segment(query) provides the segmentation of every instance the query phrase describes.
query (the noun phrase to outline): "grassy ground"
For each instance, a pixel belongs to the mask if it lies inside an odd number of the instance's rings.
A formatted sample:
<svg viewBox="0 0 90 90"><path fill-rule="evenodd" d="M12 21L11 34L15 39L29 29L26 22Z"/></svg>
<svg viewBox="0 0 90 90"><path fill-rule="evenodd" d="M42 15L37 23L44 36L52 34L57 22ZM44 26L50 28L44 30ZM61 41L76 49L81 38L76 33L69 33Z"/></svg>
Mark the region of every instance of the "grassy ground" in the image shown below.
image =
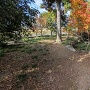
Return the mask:
<svg viewBox="0 0 90 90"><path fill-rule="evenodd" d="M0 85L0 90L7 90L11 89L16 90L22 90L23 86L28 86L26 85L29 79L30 83L30 87L27 87L32 89L30 90L33 90L34 89L37 82L39 82L39 78L40 79L42 74L44 73L47 68L44 67L44 65L48 63L47 58L49 54L48 43L44 42L40 42L43 40L43 41L48 39L51 40L52 40L56 37L46 36L42 36L44 37L31 38L33 39L29 38L23 38L23 41L27 43L26 44L18 45L9 45L4 48L1 48L0 53L0 81L1 87ZM4 84L4 88L3 86ZM25 90L27 90L26 88Z"/></svg>
<svg viewBox="0 0 90 90"><path fill-rule="evenodd" d="M90 55L83 55L86 53L72 52L67 49L63 45L57 44L55 42L55 37L38 37L36 38L31 38L33 39L25 38L22 40L26 43L25 44L19 45L10 45L5 48L1 48L0 53L1 54L0 59L0 90L89 90L90 84L90 64L89 59L90 61Z"/></svg>

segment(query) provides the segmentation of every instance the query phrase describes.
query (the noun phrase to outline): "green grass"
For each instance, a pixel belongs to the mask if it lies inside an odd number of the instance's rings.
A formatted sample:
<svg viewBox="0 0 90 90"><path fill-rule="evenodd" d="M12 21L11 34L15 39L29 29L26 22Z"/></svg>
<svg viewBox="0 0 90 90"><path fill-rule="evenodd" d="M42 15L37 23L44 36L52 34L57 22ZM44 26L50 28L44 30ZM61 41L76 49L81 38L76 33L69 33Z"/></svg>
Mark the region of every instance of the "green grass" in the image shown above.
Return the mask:
<svg viewBox="0 0 90 90"><path fill-rule="evenodd" d="M45 36L43 36L31 38L26 37L22 39L24 42L28 42L32 44L35 43L37 43L42 40L46 40L51 39L49 40L55 39L55 36L51 36L47 35Z"/></svg>
<svg viewBox="0 0 90 90"><path fill-rule="evenodd" d="M18 80L22 82L27 80L28 77L27 74L20 74L18 75L17 76Z"/></svg>
<svg viewBox="0 0 90 90"><path fill-rule="evenodd" d="M48 52L45 50L42 51L41 52L40 50L39 55L43 56L44 55L48 55Z"/></svg>
<svg viewBox="0 0 90 90"><path fill-rule="evenodd" d="M32 65L32 68L36 68L38 65L38 63L32 63L31 67Z"/></svg>
<svg viewBox="0 0 90 90"><path fill-rule="evenodd" d="M19 51L25 46L23 45L7 45L4 49L3 47L4 51L5 52L10 52Z"/></svg>
<svg viewBox="0 0 90 90"><path fill-rule="evenodd" d="M3 48L4 50L4 52L10 52L19 51L28 53L32 53L32 52L36 51L37 47L34 48L30 47L31 45L36 44L42 40L48 40L49 39L50 40L55 39L55 36L52 36L52 37L48 35L44 36L37 37L31 38L25 37L21 40L28 43L26 44L28 45L5 45L7 46ZM42 51L44 49L41 47L37 49L39 50L37 51ZM0 50L0 52L1 52L1 51ZM1 54L1 56L2 56L2 55Z"/></svg>
<svg viewBox="0 0 90 90"><path fill-rule="evenodd" d="M1 48L0 53L0 57L3 57L5 54L3 50Z"/></svg>
<svg viewBox="0 0 90 90"><path fill-rule="evenodd" d="M38 59L38 55L32 55L31 58L34 59Z"/></svg>
<svg viewBox="0 0 90 90"><path fill-rule="evenodd" d="M73 37L68 37L64 42L63 40L62 44L67 45L71 45L73 43L71 42L76 42L77 40Z"/></svg>
<svg viewBox="0 0 90 90"><path fill-rule="evenodd" d="M5 45L7 46L2 49L4 50L0 50L0 57L2 57L6 54L4 53L17 51L25 52L29 54L31 54L35 52L38 52L38 54L43 55L47 55L48 50L46 46L41 46L37 45L38 42L42 40L48 40L49 39L50 40L55 39L55 36L51 36L53 37L47 35L46 36L42 36L33 38L25 38L27 37L23 38L24 43L25 42L27 42L27 44L25 45ZM38 60L38 56L32 55L31 58L34 59Z"/></svg>
<svg viewBox="0 0 90 90"><path fill-rule="evenodd" d="M30 54L31 53L37 50L35 49L37 48L32 48L34 47L30 48L32 47L28 47L28 49L24 49L25 52Z"/></svg>
<svg viewBox="0 0 90 90"><path fill-rule="evenodd" d="M45 45L43 48L42 46L42 51L39 51L41 55L48 55L49 51Z"/></svg>
<svg viewBox="0 0 90 90"><path fill-rule="evenodd" d="M21 69L25 70L29 68L29 65L28 64L24 64L21 68Z"/></svg>
<svg viewBox="0 0 90 90"><path fill-rule="evenodd" d="M18 89L22 87L22 86L20 82L21 81L16 81L15 85Z"/></svg>
<svg viewBox="0 0 90 90"><path fill-rule="evenodd" d="M87 46L87 44L85 43L79 43L76 45L76 49L79 50L86 50ZM90 46L89 44L88 50L90 50Z"/></svg>
<svg viewBox="0 0 90 90"><path fill-rule="evenodd" d="M37 49L39 52L44 50L43 49L41 46L40 46L38 46Z"/></svg>

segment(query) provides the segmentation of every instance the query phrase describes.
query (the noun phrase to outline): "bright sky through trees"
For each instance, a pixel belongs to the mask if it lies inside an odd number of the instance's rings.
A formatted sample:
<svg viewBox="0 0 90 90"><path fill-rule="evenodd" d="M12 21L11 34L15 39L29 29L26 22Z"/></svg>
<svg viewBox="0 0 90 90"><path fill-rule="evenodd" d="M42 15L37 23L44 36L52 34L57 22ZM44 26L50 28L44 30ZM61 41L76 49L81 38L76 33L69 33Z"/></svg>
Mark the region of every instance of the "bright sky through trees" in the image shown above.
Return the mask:
<svg viewBox="0 0 90 90"><path fill-rule="evenodd" d="M40 6L40 5L42 2L42 0L35 0L35 4L32 4L32 8L33 7L39 10L41 14L42 13L46 11L45 9L41 9Z"/></svg>

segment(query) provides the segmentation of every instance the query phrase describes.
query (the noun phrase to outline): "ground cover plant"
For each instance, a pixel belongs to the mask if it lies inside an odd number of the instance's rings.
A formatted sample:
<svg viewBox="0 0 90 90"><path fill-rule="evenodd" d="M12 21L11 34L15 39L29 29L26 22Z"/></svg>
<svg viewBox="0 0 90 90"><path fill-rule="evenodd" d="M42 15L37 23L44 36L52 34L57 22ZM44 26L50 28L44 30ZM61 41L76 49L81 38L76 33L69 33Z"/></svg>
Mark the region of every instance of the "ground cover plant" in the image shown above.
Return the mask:
<svg viewBox="0 0 90 90"><path fill-rule="evenodd" d="M15 90L18 89L22 88L22 85L27 82L27 79L28 81L31 77L31 80L30 82L34 83L30 85L32 85L36 82L35 81L39 81L37 79L42 76L39 75L40 73L39 69L43 72L41 69L44 65L46 62L47 64L46 56L49 55L49 51L47 46L48 45L44 43L40 43L40 41L44 40L48 40L46 39L51 37L46 36L43 38L44 37L39 37L36 39L35 37L36 42L34 42L34 37L30 43L31 39L30 40L29 42L28 40L28 44L16 45L18 44L14 45L8 45L1 50L0 51L0 61L3 63L0 63L0 68L1 66L0 70L1 74L0 82L2 82L4 80L5 80L4 82L6 82L8 80L12 79L14 81L10 81L13 83L12 89L14 86ZM4 78L3 75L3 74L7 76L4 76L8 78L6 79ZM7 83L10 84L10 83L11 82ZM10 72L12 71L12 73L11 73ZM12 78L11 75L11 74L12 74ZM34 78L34 81L32 81L33 80ZM5 64L5 68L4 66ZM1 79L3 78L5 79ZM7 88L6 86L5 88ZM52 41L52 38L51 39Z"/></svg>

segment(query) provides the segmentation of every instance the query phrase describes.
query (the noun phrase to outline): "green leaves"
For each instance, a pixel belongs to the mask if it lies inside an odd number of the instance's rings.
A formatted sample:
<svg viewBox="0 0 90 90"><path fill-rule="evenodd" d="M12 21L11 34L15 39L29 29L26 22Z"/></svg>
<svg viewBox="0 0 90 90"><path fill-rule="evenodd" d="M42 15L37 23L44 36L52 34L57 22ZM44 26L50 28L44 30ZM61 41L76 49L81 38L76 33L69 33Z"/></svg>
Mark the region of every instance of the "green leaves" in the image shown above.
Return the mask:
<svg viewBox="0 0 90 90"><path fill-rule="evenodd" d="M41 14L41 17L45 19L44 20L46 19L46 26L49 30L54 31L56 30L56 20L55 22L56 18L56 12L52 11L50 12L45 12Z"/></svg>
<svg viewBox="0 0 90 90"><path fill-rule="evenodd" d="M0 33L4 34L3 35L3 36L11 38L10 36L12 35L14 39L15 36L15 39L20 36L20 33L23 26L24 28L24 26L29 28L32 27L32 23L35 23L35 16L38 12L39 11L35 9L30 7L30 4L35 2L33 1L35 0L0 0Z"/></svg>

